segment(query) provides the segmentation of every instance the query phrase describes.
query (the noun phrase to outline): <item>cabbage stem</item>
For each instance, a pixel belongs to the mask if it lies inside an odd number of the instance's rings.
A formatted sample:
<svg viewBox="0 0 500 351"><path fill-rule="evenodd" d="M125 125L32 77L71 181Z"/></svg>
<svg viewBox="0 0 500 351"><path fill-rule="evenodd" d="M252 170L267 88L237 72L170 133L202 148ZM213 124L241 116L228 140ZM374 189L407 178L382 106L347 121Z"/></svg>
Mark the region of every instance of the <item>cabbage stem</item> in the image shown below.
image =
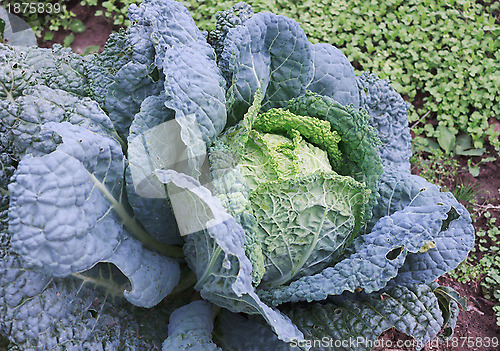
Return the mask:
<svg viewBox="0 0 500 351"><path fill-rule="evenodd" d="M93 174L89 173L90 177L96 186L111 203L113 209L122 220L124 225L130 233L136 237L145 247L170 257L181 258L184 256L181 246L167 245L158 241L145 231L135 218L130 215L122 204L114 198L114 197L108 190Z"/></svg>

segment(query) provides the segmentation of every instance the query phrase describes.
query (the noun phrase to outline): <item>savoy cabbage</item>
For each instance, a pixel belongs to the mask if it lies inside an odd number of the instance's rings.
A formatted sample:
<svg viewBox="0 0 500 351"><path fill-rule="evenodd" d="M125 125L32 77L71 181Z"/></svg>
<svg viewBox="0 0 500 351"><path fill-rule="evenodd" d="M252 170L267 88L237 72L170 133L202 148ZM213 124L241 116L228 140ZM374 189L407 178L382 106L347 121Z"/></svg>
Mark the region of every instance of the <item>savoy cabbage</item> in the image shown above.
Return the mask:
<svg viewBox="0 0 500 351"><path fill-rule="evenodd" d="M311 44L296 21L273 13L253 13L251 6L241 3L218 15L216 29L209 34L199 31L185 6L172 0L144 0L142 5L129 7L130 29L112 35L101 54L82 57L56 45L53 49L0 45L0 335L8 339L12 350L269 350L310 349L319 340L354 340L343 349L367 350L384 330L394 327L415 338L422 346L434 338L451 336L463 299L452 289L438 285L435 280L458 265L473 247L474 234L469 213L454 197L410 172L411 138L406 115L408 106L387 81L367 73L357 77L344 54L330 44Z"/></svg>

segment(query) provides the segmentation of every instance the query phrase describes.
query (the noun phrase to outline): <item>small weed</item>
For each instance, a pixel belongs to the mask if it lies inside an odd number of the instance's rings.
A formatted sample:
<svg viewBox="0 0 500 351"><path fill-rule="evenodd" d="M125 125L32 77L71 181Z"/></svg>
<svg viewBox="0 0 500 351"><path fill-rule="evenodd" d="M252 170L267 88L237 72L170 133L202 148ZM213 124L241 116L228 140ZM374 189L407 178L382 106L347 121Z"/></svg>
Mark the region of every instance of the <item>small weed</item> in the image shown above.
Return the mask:
<svg viewBox="0 0 500 351"><path fill-rule="evenodd" d="M461 283L467 283L479 279L484 272L483 267L474 263L470 255L466 260L461 263L457 268L447 274L454 279Z"/></svg>
<svg viewBox="0 0 500 351"><path fill-rule="evenodd" d="M490 211L499 211L500 208L487 204L489 205L475 205L476 211L473 213L476 218L483 217L486 221L485 226L476 230L476 247L469 257L453 271L449 275L460 282L466 283L472 280L479 279L481 288L486 299L496 303L493 309L497 318L497 323L500 327L500 255L498 254L500 250L500 229L496 224L497 218Z"/></svg>
<svg viewBox="0 0 500 351"><path fill-rule="evenodd" d="M413 155L410 161L415 171L419 172L419 175L430 182L441 186L444 191L450 191L451 188L457 188L457 182L462 182L461 180L457 180L461 171L462 173L458 160L447 155L440 149L430 149L427 151L420 145L414 142L413 147ZM462 191L468 190L465 187Z"/></svg>
<svg viewBox="0 0 500 351"><path fill-rule="evenodd" d="M463 180L457 181L458 183L452 191L455 197L459 202L472 203L476 201L477 192L479 188L479 184L472 184L466 179L468 178L463 178Z"/></svg>

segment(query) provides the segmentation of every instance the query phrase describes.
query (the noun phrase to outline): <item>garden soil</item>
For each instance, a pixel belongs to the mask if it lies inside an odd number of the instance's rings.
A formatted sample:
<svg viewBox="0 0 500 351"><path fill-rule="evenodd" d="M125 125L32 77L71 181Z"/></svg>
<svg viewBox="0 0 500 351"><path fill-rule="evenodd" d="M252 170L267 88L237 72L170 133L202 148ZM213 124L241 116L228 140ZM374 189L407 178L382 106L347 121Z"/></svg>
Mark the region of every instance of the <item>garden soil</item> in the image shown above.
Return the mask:
<svg viewBox="0 0 500 351"><path fill-rule="evenodd" d="M98 10L103 10L103 8L99 6L91 7L83 7L78 3L70 9L76 16L79 19L84 23L86 30L82 33L74 33L74 39L71 45L72 50L77 53L82 54L87 47L94 46L99 46L101 52L110 34L117 29L103 16L95 16L94 13ZM38 45L41 47L51 47L55 43L62 44L65 37L71 33L68 31L60 31L55 33L52 41L44 41L39 39Z"/></svg>

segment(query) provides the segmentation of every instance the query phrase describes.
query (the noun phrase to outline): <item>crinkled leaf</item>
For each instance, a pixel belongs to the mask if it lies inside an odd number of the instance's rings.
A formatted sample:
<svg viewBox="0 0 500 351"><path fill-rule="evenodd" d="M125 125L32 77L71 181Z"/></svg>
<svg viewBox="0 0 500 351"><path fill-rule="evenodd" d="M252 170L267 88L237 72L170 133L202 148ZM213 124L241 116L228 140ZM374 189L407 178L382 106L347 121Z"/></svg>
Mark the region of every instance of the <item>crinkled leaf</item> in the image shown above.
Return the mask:
<svg viewBox="0 0 500 351"><path fill-rule="evenodd" d="M189 46L180 45L167 50L165 54L166 59L163 68L165 75L165 92L167 96L166 106L176 111L176 119L182 119L185 115L195 114L204 142L212 141L225 127L226 118L224 81L214 60L209 59L206 55Z"/></svg>
<svg viewBox="0 0 500 351"><path fill-rule="evenodd" d="M376 130L369 124L369 117L363 110L357 110L351 106L343 106L332 98L325 96L321 96L307 91L305 95L292 100L287 104L287 108L292 112L296 114L319 118L328 121L341 138L339 145L343 157L343 161L339 169L334 169L342 175L351 176L359 182L364 182L368 188L372 191L369 202L366 207L365 215L365 219L371 218L371 209L378 195L377 190L377 184L383 172L382 162L378 152L377 145L381 142L378 138Z"/></svg>
<svg viewBox="0 0 500 351"><path fill-rule="evenodd" d="M182 350L189 351L223 351L212 341L213 321L215 314L214 306L206 301L195 301L176 310L171 314L168 327L168 338L164 341L162 351L177 351Z"/></svg>
<svg viewBox="0 0 500 351"><path fill-rule="evenodd" d="M101 259L110 255L116 247L122 235L121 225L110 211L110 204L101 191L96 191L98 186L93 180L104 186L101 182L107 179L115 190L110 189L116 199L120 197L121 187L121 174L123 170L123 156L120 145L112 139L92 133L84 128L66 123L52 125L65 140L58 150L40 157L25 156L18 165L15 181L9 185L11 199L9 215L12 238L12 247L26 258L27 262L36 266L55 276L64 276L88 269Z"/></svg>
<svg viewBox="0 0 500 351"><path fill-rule="evenodd" d="M176 113L165 106L165 98L162 94L158 96L152 96L145 99L141 106L141 110L135 117L130 129L128 140L128 156L129 164L126 175L126 183L127 197L135 215L149 233L158 240L167 244L181 244L183 240L180 236L170 202L166 194L165 186L156 177L154 171L176 163L182 155L184 150L174 149L179 143L182 148L183 143L179 141L175 142L175 136L179 137L179 125L173 120ZM173 127L176 132L171 132Z"/></svg>
<svg viewBox="0 0 500 351"><path fill-rule="evenodd" d="M132 50L131 56L132 62L145 64L151 67L154 66L160 67L155 64L155 58L156 52L154 44L156 43L152 39L152 30L150 21L144 17L144 8L148 2L144 2L139 8L134 4L131 5L128 10L129 16L129 20L131 21L131 25L127 32L127 39Z"/></svg>
<svg viewBox="0 0 500 351"><path fill-rule="evenodd" d="M327 268L320 274L302 278L285 286L260 293L261 297L275 304L291 301L320 301L331 295L338 295L345 291L354 291L361 289L369 293L385 287L391 279L396 278L392 283L408 284L417 283L429 283L445 272L455 268L458 263L465 259L472 246L474 240L473 231L469 216L451 194L428 190L426 201L420 204L415 202L401 210L382 218L376 223L371 232L356 239L348 251L352 253L334 266ZM446 225L449 214L454 212L459 215ZM405 279L398 276L400 268ZM439 250L445 248L442 255Z"/></svg>
<svg viewBox="0 0 500 351"><path fill-rule="evenodd" d="M129 351L155 348L159 349L166 335L168 315L176 306L182 305L184 301L170 300L171 305L146 310L132 305L120 298L125 278L112 265L100 264L84 274L76 274L79 277L55 278L24 268L18 256L10 256L0 260L0 333L7 335L10 341L20 350L45 350L68 351L105 349L111 351L125 350Z"/></svg>
<svg viewBox="0 0 500 351"><path fill-rule="evenodd" d="M225 125L226 119L225 83L215 62L213 50L207 42L205 36L196 26L188 11L183 4L173 1L146 0L139 6L133 5L129 8L130 18L137 33L134 37L141 37L145 36L150 39L154 46L155 54L155 64L165 77L164 87L166 96L165 105L176 112L175 117L181 127L181 138L188 151L187 160L191 168L187 173L198 177L201 172L200 168L206 153L206 143L212 141L220 132Z"/></svg>
<svg viewBox="0 0 500 351"><path fill-rule="evenodd" d="M216 139L209 149L211 184L214 194L220 199L223 206L228 213L235 218L245 231L245 241L244 246L245 254L252 264L252 279L255 286L259 284L265 272L265 261L262 250L262 241L257 232L257 221L251 210L250 199L250 189L242 173L238 171L236 167L249 137L252 125L259 113L263 96L262 91L258 88L252 105L244 117L243 121L232 127Z"/></svg>
<svg viewBox="0 0 500 351"><path fill-rule="evenodd" d="M294 349L290 345L279 340L275 334L266 326L254 320L246 318L240 314L232 313L224 309L219 314L217 318L217 326L214 338L218 345L220 345L224 351L249 351L253 350L264 351L289 351Z"/></svg>
<svg viewBox="0 0 500 351"><path fill-rule="evenodd" d="M125 140L129 133L129 128L134 118L135 114L139 112L141 104L146 97L153 95L157 95L163 88L163 81L158 79L154 81L148 66L139 63L129 62L118 71L114 78L114 82L108 86L106 100L104 106L118 133Z"/></svg>
<svg viewBox="0 0 500 351"><path fill-rule="evenodd" d="M132 48L129 32L121 31L117 33L112 33L106 43L102 54L92 56L87 66L87 73L89 81L90 96L103 107L105 102L108 88L114 81L114 77L120 69L132 60L133 46Z"/></svg>
<svg viewBox="0 0 500 351"><path fill-rule="evenodd" d="M377 204L373 207L373 213L372 222L375 223L382 217L391 215L396 212L402 210L409 205L412 205L417 199L421 205L431 200L432 196L439 191L439 186L427 182L424 178L393 168L387 168L382 175L378 187L379 196L377 200Z"/></svg>
<svg viewBox="0 0 500 351"><path fill-rule="evenodd" d="M410 165L409 160L411 156L411 137L407 115L409 104L396 92L387 79L382 80L373 74L363 73L357 80L360 96L360 107L366 110L370 117L370 124L378 131L378 135L382 143L379 147L379 151L385 168L395 167L399 168L403 171L410 171Z"/></svg>
<svg viewBox="0 0 500 351"><path fill-rule="evenodd" d="M243 24L230 30L224 43L225 47L221 59L229 61L229 70L233 73L230 91L231 103L231 124L239 121L252 103L253 97L258 87L265 93L262 107L264 111L274 107L284 107L287 101L304 93L307 85L311 80L313 75L311 53L311 45L297 22L283 16L279 16L271 13L259 13L254 15Z"/></svg>
<svg viewBox="0 0 500 351"><path fill-rule="evenodd" d="M94 56L88 70L92 83L93 95L100 104L106 109L118 132L125 139L128 135L128 130L135 114L139 112L141 103L146 97L159 94L163 87L163 75L161 71L161 66L157 67L154 62L156 53L153 45L154 41L151 37L151 26L145 16L152 5L146 1L140 8L131 7L129 16L133 25L125 32L121 32L112 36L108 42L102 54Z"/></svg>
<svg viewBox="0 0 500 351"><path fill-rule="evenodd" d="M359 108L359 92L353 67L345 55L339 49L329 44L319 43L311 46L312 59L313 63L313 79L307 84L306 89L318 94L330 97L342 105L353 104L355 108Z"/></svg>
<svg viewBox="0 0 500 351"><path fill-rule="evenodd" d="M337 341L348 341L340 347L335 347L336 350L371 350L380 334L389 328L394 327L408 335L413 336L418 343L417 350L421 348L438 334L443 324L443 319L436 296L428 285L411 285L404 287L400 286L387 289L380 292L367 295L363 294L345 294L329 302L309 304L291 309L288 314L304 333L307 340L322 340L326 338L333 343Z"/></svg>
<svg viewBox="0 0 500 351"><path fill-rule="evenodd" d="M143 6L137 7L134 3L128 9L131 25L127 30L111 34L102 53L98 55L93 56L88 66L88 74L91 84L92 98L104 107L108 91L108 87L116 81L119 86L121 84L116 78L117 73L125 66L129 63L136 64L140 66L145 65L149 74L153 74L156 70L155 59L155 50L151 36L152 32L149 20L145 19L145 7L148 6L145 1ZM130 91L138 90L133 86L129 86ZM134 79L140 82L145 76ZM156 72L160 77L162 72ZM121 73L123 78L124 72Z"/></svg>
<svg viewBox="0 0 500 351"><path fill-rule="evenodd" d="M8 186L11 196L9 215L10 219L9 225L12 236L12 247L26 258L27 262L55 276L66 276L72 273L88 269L101 259L109 256L117 246L122 235L122 228L109 211L110 205L100 191L94 191L96 186L89 176L88 172L79 160L61 151L56 151L43 157L24 157L18 165L15 181Z"/></svg>
<svg viewBox="0 0 500 351"><path fill-rule="evenodd" d="M253 143L255 138L251 133L253 124L261 122L256 118L260 107L256 96L252 105L243 120L223 134L210 149L210 160L214 189L223 205L245 230L246 238L245 247L248 257L252 263L254 284L263 287L272 287L279 286L299 277L316 273L330 265L336 260L359 231L364 215L365 206L368 201L369 193L364 186L351 178L332 173L326 153L321 157L312 149L305 149L311 152L310 157L318 162L321 166L310 164L302 160L297 163L304 164L304 171L312 174L285 180L287 176L273 168L265 152L254 152L252 148L245 149L248 142ZM304 122L304 126L296 127L310 133L312 125ZM291 173L296 172L296 159L291 162ZM330 130L330 123L324 121L312 120L323 123ZM295 126L292 122L290 128Z"/></svg>
<svg viewBox="0 0 500 351"><path fill-rule="evenodd" d="M152 95L154 90L161 88L163 75L155 63L155 49L153 44L151 24L145 17L145 8L150 5L145 3L139 8L133 4L129 9L129 18L132 24L127 30L111 34L102 53L98 55L94 55L90 61L87 68L90 84L92 98L112 113L112 120L119 123L118 131L125 137L134 113L138 112L140 104L145 96Z"/></svg>
<svg viewBox="0 0 500 351"><path fill-rule="evenodd" d="M148 32L154 45L156 52L156 66L161 67L168 63L168 58L166 52L173 47L186 45L203 55L213 58L213 51L210 46L206 41L206 36L199 30L185 5L179 2L170 0L144 0L140 6L131 5L129 9L130 17L131 21L137 22L139 26L143 25Z"/></svg>
<svg viewBox="0 0 500 351"><path fill-rule="evenodd" d="M7 98L11 100L22 94L23 91L27 86L34 85L39 74L35 72L30 65L27 64L25 59L26 51L9 46L0 43L0 98L4 99Z"/></svg>
<svg viewBox="0 0 500 351"><path fill-rule="evenodd" d="M187 173L197 176L201 173L200 168L205 156L206 143L211 142L222 130L226 124L225 91L225 83L214 60L210 59L204 54L187 45L179 45L169 49L165 53L165 59L163 70L166 76L165 80L166 106L172 109L176 112L175 118L181 127L181 138L187 147L189 163L193 170Z"/></svg>
<svg viewBox="0 0 500 351"><path fill-rule="evenodd" d="M25 89L25 95L19 97L14 101L0 100L0 122L6 129L6 137L11 145L14 154L20 158L25 154L42 155L53 151L61 139L56 135L51 131L42 129L44 124L50 122L68 122L85 128L92 132L115 138L116 134L110 120L94 101L87 98L80 98L61 90L55 90L41 85ZM115 142L121 140L117 136Z"/></svg>
<svg viewBox="0 0 500 351"><path fill-rule="evenodd" d="M9 215L9 230L12 236L12 248L22 255L28 265L55 277L63 277L89 269L99 262L114 262L132 281L133 291L124 295L137 305L150 307L162 300L175 286L179 279L180 271L177 263L173 260L144 249L139 242L126 240L127 236L122 227L122 220L132 230L137 230L137 226L116 199L121 199L124 160L120 145L114 139L91 132L85 128L65 123L48 123L44 125L59 134L63 141L53 153L39 157L25 156L19 164L15 176L15 181L8 186L11 196Z"/></svg>
<svg viewBox="0 0 500 351"><path fill-rule="evenodd" d="M59 45L54 45L52 49L40 49L42 48L31 49L27 51L26 60L27 64L31 66L39 75L39 83L42 83L54 89L59 89L84 97L89 95L89 83L86 70L87 64L84 57L75 53L69 48L65 48Z"/></svg>
<svg viewBox="0 0 500 351"><path fill-rule="evenodd" d="M242 2L234 4L229 10L217 12L216 19L215 29L209 32L208 37L209 42L214 49L219 67L224 78L229 87L231 85L232 77L232 73L229 69L229 60L223 57L224 45L225 40L230 29L242 24L252 17L254 13L252 8L249 4Z"/></svg>
<svg viewBox="0 0 500 351"><path fill-rule="evenodd" d="M180 203L185 213L176 212L176 217L179 223L179 217L184 216L192 227L187 233L184 250L188 263L199 279L195 287L200 293L203 298L231 311L262 315L281 340L288 342L294 338L302 339L302 335L290 321L278 311L272 309L263 303L256 294L253 287L251 274L252 268L251 263L245 255L243 247L245 239L245 234L242 227L223 209L219 199L213 196L208 189L200 185L198 181L190 177L171 170L157 172L159 179L166 184L169 189L169 195L175 209L175 202Z"/></svg>
<svg viewBox="0 0 500 351"><path fill-rule="evenodd" d="M428 248L424 247L420 252L409 255L404 264L400 269L397 276L391 283L393 285L415 283L428 283L436 279L442 275L456 268L460 263L466 259L469 253L474 248L474 229L471 223L470 215L465 208L453 198L455 202L447 213L447 217L444 222L445 223L450 220L449 226L446 230L442 230L430 240L430 244Z"/></svg>
<svg viewBox="0 0 500 351"><path fill-rule="evenodd" d="M424 208L432 203L449 203L452 207L446 213L446 217L442 224L440 232L433 236L428 248L420 252L409 255L392 284L428 283L445 273L457 267L467 256L474 244L474 229L472 225L470 216L466 209L449 193L440 192L439 187L430 183L418 176L389 167L383 174L379 187L380 197L377 204L374 208L374 219L386 215L390 215L408 206Z"/></svg>
<svg viewBox="0 0 500 351"><path fill-rule="evenodd" d="M264 254L267 258L265 265L266 272L262 280L261 287L276 287L302 276L307 276L320 271L336 260L357 234L361 226L364 208L370 194L362 185L351 178L334 174L319 174L287 181L263 183L253 191L250 198L254 215L257 220L257 230L261 239Z"/></svg>
<svg viewBox="0 0 500 351"><path fill-rule="evenodd" d="M89 93L88 80L86 76L86 63L83 57L72 52L71 49L55 45L52 49L12 47L0 44L0 97L4 98L8 97L13 98L23 95L23 91L26 87L38 84L43 84L54 89L61 89L80 96L87 96Z"/></svg>

